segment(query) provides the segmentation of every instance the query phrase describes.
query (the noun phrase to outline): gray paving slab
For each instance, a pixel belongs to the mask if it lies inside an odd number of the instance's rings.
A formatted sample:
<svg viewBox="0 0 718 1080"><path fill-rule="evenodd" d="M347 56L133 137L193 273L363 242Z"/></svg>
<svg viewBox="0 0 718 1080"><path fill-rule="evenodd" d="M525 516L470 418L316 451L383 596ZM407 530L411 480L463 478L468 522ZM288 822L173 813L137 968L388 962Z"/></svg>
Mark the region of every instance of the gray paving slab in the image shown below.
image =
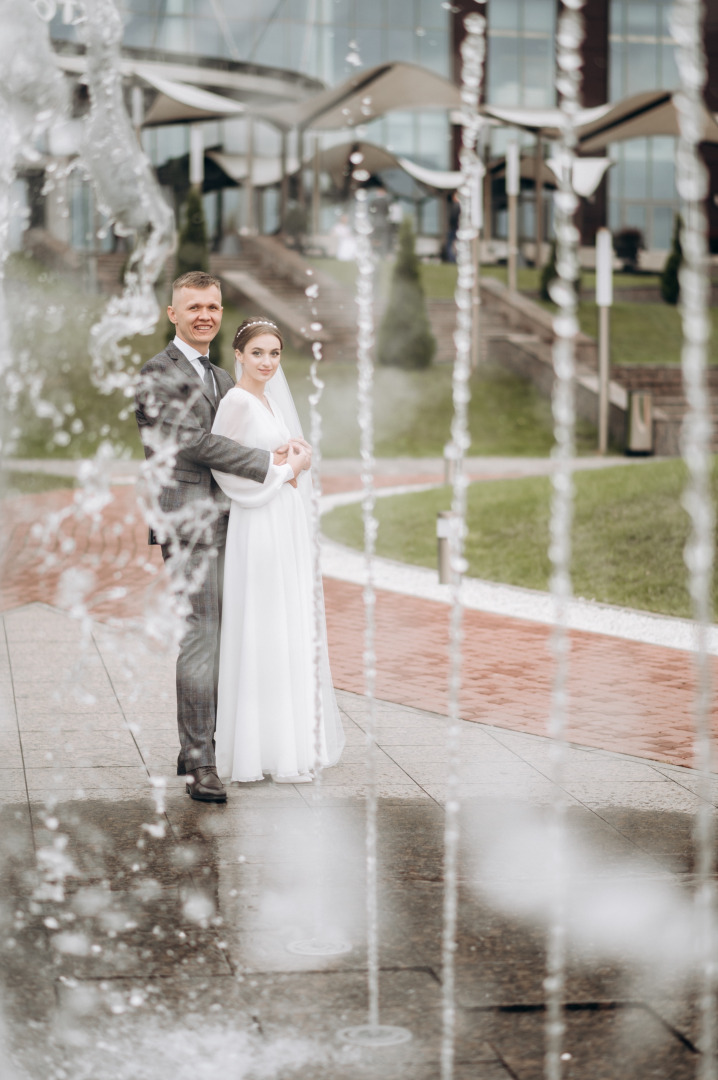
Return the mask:
<svg viewBox="0 0 718 1080"><path fill-rule="evenodd" d="M172 657L148 654L140 636L100 628L94 637L95 659L78 666L79 639L73 621L41 604L4 617L15 695L0 677L0 1043L22 1080L145 1080L194 1080L206 1069L240 1077L437 1080L442 1028L442 930L444 899L444 809L448 760L445 717L418 709L377 702L380 1020L408 1028L412 1041L394 1048L359 1050L341 1042L339 1031L367 1020L366 809L366 729L370 711L364 698L340 692L348 743L341 764L326 773L323 785L234 784L223 807L191 802L174 770L175 744ZM679 1079L696 1074L697 988L686 958L660 958L650 897L666 898L668 923L679 936L689 934L695 884L692 833L701 798L718 799L718 782L705 789L695 771L575 746L567 748L560 787L554 783L548 740L474 723L462 724L459 892L456 959L456 1080L532 1080L543 1075L545 1009L547 828L556 802L564 802L569 872L566 883L582 914L566 940L566 1080ZM34 679L32 659L41 650L49 672L86 671L86 684L56 707L52 679ZM306 938L348 943L348 952L302 957L286 947ZM161 813L151 795L150 772L163 784ZM603 917L594 924L589 899L603 897Z"/></svg>

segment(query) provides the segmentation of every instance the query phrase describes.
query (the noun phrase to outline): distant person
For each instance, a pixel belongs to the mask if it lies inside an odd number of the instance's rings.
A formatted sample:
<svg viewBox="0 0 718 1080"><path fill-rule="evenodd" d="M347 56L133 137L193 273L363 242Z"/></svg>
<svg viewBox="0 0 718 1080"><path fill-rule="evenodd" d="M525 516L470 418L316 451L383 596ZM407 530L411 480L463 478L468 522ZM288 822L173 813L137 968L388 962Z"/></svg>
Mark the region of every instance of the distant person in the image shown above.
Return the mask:
<svg viewBox="0 0 718 1080"><path fill-rule="evenodd" d="M177 329L173 342L143 366L137 390L136 416L148 460L157 455L158 468L169 470L152 511L154 528L150 532L150 543L160 543L163 557L174 580L175 591L187 602L188 611L176 666L177 717L180 746L176 774L186 777L186 790L194 800L211 803L226 802L226 791L217 774L214 747L217 675L223 560L230 503L212 476L212 467L242 479L257 493L293 480L307 464L307 450L303 444L278 440L273 447L251 448L211 431L219 404L236 383L226 371L209 361L209 349L220 328L223 308L219 280L201 271L191 271L174 280L168 316Z"/></svg>
<svg viewBox="0 0 718 1080"><path fill-rule="evenodd" d="M458 232L460 221L461 210L460 199L458 192L454 191L449 199L447 211L447 232L443 252L443 261L449 263L456 263L457 259L456 246Z"/></svg>
<svg viewBox="0 0 718 1080"><path fill-rule="evenodd" d="M260 781L268 774L278 783L300 783L312 781L318 752L321 766L334 765L342 752L344 737L330 674L323 607L319 613L320 637L317 656L315 649L315 587L311 532L311 481L306 470L298 477L298 486L287 485L279 473L261 486L242 476L214 469L213 477L231 501L225 555L222 634L220 650L216 744L218 775L236 782ZM269 454L286 445L305 445L293 399L280 365L283 342L277 326L265 317L246 320L237 330L234 341L238 382L221 400L212 428L213 436L263 448ZM317 673L321 684L319 732L315 732ZM306 450L300 468L308 469L311 458Z"/></svg>
<svg viewBox="0 0 718 1080"><path fill-rule="evenodd" d="M335 255L338 261L353 261L356 257L356 239L347 214L343 214L340 218L334 225L332 229L332 234L336 239L336 250Z"/></svg>
<svg viewBox="0 0 718 1080"><path fill-rule="evenodd" d="M372 239L374 248L380 256L384 257L389 254L391 241L389 215L389 200L386 190L381 186L376 188L375 194L370 204L369 210L372 227Z"/></svg>
<svg viewBox="0 0 718 1080"><path fill-rule="evenodd" d="M399 199L394 199L390 204L388 210L389 229L390 239L390 247L393 252L396 248L396 245L400 226L403 219L403 208Z"/></svg>

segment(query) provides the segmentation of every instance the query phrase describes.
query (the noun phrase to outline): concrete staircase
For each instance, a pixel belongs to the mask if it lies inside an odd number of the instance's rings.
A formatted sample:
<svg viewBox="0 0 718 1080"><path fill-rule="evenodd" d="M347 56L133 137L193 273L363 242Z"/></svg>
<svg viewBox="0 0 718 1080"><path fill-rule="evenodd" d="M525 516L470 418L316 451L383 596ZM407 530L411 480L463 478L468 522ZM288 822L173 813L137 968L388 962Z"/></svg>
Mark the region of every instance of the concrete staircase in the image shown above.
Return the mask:
<svg viewBox="0 0 718 1080"><path fill-rule="evenodd" d="M222 279L225 294L232 297L247 310L272 317L296 345L321 341L324 359L335 361L351 361L356 355L356 311L353 292L322 272L316 270L296 252L290 250L274 237L242 237L242 251L238 256L212 255L210 262L211 271ZM313 285L318 286L318 295L315 300L306 295L306 289Z"/></svg>

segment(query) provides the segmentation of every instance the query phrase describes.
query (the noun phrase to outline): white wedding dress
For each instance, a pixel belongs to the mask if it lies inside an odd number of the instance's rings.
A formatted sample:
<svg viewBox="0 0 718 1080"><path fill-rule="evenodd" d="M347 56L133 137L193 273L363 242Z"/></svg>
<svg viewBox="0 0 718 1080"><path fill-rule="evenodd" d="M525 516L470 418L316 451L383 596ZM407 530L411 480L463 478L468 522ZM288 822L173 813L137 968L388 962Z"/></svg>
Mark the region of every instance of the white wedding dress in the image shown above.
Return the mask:
<svg viewBox="0 0 718 1080"><path fill-rule="evenodd" d="M241 782L261 780L267 773L279 781L306 778L315 767L315 637L313 565L308 498L287 482L257 482L213 470L216 481L231 500L225 559L215 756L220 777ZM246 445L272 451L299 432L291 432L268 385L266 393L272 412L254 395L238 386L228 392L219 405L212 431ZM321 677L321 765L335 765L343 749L344 737L329 670L324 613L322 602ZM299 486L311 483L307 473L301 473Z"/></svg>

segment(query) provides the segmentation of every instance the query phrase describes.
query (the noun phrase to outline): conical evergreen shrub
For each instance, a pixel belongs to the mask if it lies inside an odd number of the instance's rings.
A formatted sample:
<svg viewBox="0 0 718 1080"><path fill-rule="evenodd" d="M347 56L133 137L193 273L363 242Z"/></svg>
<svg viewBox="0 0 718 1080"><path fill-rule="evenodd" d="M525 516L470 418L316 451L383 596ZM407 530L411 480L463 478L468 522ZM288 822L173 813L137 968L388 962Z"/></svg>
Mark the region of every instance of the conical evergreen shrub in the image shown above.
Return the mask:
<svg viewBox="0 0 718 1080"><path fill-rule="evenodd" d="M201 194L196 188L190 188L184 207L184 219L179 236L176 264L176 277L194 270L209 271L209 250L206 225Z"/></svg>
<svg viewBox="0 0 718 1080"><path fill-rule="evenodd" d="M436 349L436 342L431 332L420 274L420 265L415 248L415 236L411 222L408 218L404 218L399 229L398 250L393 272L388 305L378 333L377 352L379 364L409 369L425 368L430 365Z"/></svg>
<svg viewBox="0 0 718 1080"><path fill-rule="evenodd" d="M680 215L676 215L674 222L674 228L670 253L665 262L660 281L660 290L662 298L668 304L677 305L680 295L679 273L683 258L680 237L682 223Z"/></svg>

